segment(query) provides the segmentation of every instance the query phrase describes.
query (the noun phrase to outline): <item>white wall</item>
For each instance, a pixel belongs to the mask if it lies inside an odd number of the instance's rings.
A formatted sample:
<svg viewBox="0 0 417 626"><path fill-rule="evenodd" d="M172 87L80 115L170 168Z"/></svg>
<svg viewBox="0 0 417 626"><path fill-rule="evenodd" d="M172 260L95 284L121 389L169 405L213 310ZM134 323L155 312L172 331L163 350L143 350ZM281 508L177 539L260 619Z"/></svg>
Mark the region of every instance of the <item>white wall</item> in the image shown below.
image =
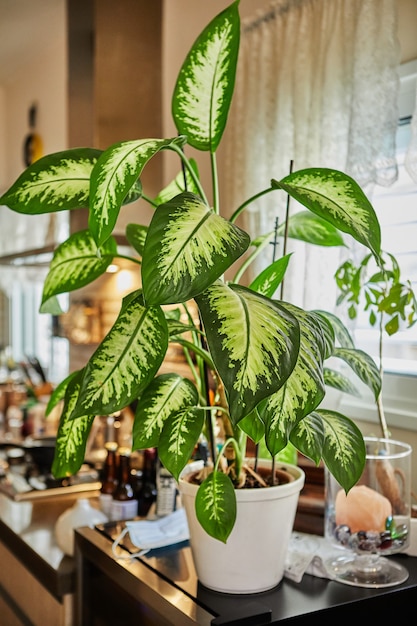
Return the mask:
<svg viewBox="0 0 417 626"><path fill-rule="evenodd" d="M0 194L6 187L5 173L6 169L6 124L5 101L5 89L0 86Z"/></svg>
<svg viewBox="0 0 417 626"><path fill-rule="evenodd" d="M35 51L30 61L16 71L0 88L0 135L2 147L0 154L0 188L3 189L13 182L25 167L23 159L23 149L25 138L29 131L29 110L32 104L37 103L37 120L36 131L42 138L45 153L53 152L67 148L67 104L66 37L65 3L62 3L62 17L58 30L55 26L50 39L43 48Z"/></svg>

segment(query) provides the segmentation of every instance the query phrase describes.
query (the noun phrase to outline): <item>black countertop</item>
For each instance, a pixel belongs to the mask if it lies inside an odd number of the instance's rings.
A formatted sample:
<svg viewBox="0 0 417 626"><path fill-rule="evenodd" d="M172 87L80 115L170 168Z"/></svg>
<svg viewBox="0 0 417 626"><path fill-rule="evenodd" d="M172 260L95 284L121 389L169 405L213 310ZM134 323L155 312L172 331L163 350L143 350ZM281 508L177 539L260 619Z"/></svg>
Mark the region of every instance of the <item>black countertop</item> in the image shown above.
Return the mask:
<svg viewBox="0 0 417 626"><path fill-rule="evenodd" d="M195 573L190 546L186 543L152 552L140 558L129 561L116 559L112 551L112 541L121 528L120 523L113 528L106 525L91 529L78 529L75 534L79 553L96 568L101 568L124 589L129 589L137 602L141 602L156 611L163 605L165 613L171 615L171 621L162 623L187 624L242 626L283 623L302 624L314 618L322 625L328 623L334 625L337 620L368 616L373 623L377 618L398 619L404 609L414 607L417 603L417 558L401 554L389 557L403 564L409 570L409 578L405 583L393 587L377 589L359 588L307 574L305 574L300 584L284 578L276 588L266 592L250 595L223 594L206 589L199 583ZM123 547L127 554L130 548L127 542ZM83 619L83 626L94 622ZM87 586L82 593L88 593Z"/></svg>

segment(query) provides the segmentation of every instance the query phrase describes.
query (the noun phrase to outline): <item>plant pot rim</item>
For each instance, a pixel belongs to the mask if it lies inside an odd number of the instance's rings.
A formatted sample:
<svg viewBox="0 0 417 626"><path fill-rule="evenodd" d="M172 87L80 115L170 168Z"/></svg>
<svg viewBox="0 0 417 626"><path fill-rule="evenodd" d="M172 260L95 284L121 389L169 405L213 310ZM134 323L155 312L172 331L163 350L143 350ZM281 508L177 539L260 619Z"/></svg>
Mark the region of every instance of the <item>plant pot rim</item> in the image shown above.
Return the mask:
<svg viewBox="0 0 417 626"><path fill-rule="evenodd" d="M305 472L298 466L287 463L278 462L276 469L283 469L289 473L294 479L288 483L265 487L253 488L243 488L235 489L236 499L239 502L258 502L272 499L283 498L294 493L301 491L305 481ZM191 494L198 491L199 485L189 482L186 477L203 467L203 462L198 461L190 463L186 466L180 476L179 481L180 492ZM267 467L271 464L269 460L261 459L257 461L259 467ZM253 461L253 459L247 459L248 462Z"/></svg>

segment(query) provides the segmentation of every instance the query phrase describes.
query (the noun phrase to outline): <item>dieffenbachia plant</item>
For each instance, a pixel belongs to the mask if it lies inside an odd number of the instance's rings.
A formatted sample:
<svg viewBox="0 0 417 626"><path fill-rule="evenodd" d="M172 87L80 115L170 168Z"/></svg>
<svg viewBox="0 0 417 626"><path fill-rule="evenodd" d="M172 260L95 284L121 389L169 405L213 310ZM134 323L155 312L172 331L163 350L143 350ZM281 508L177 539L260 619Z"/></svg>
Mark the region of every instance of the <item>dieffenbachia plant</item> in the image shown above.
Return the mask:
<svg viewBox="0 0 417 626"><path fill-rule="evenodd" d="M28 167L0 200L12 210L30 215L89 207L88 229L73 234L56 249L44 286L41 312L56 312L58 295L88 285L105 271L119 253L112 233L122 205L141 197L155 208L149 225L128 224L125 235L135 252L131 257L141 274L141 288L123 298L117 320L82 370L71 373L53 392L48 411L62 399L64 406L58 430L53 473L58 477L76 473L83 461L87 439L95 416L114 413L137 401L132 437L134 450L156 446L163 465L178 479L214 409L209 403L204 368L211 373L223 400L214 410L221 412L229 433L228 448L234 448L234 475L239 477L248 435L256 443L264 438L272 457L290 443L318 464L321 458L346 491L358 481L364 467L365 449L360 431L352 421L339 413L321 408L327 383L343 388L348 382L323 364L333 355L344 359L377 396L380 384L377 368L369 356L356 350L339 319L322 311L305 311L275 296L288 264L288 257L276 260L247 286L240 285L241 271L232 283L224 279L226 271L248 251L241 267L245 268L266 246L272 235L253 237L235 224L236 218L251 202L250 197L228 220L221 216L215 155L225 128L234 87L240 32L238 2L234 2L206 26L184 61L173 93L172 112L179 136L166 139L150 138L119 142L104 150L81 148L47 155ZM288 235L323 245L341 245L343 232L362 243L378 261L380 250L380 229L374 210L359 186L348 176L336 170L316 168L293 172L281 180L272 179L269 189L254 191L253 199L267 193L286 193L306 207L290 221ZM215 471L204 486L204 498L198 509L198 518L207 532L225 542L234 524L235 486L230 477ZM147 197L140 183L143 168L164 149L177 153L181 173L154 200ZM195 162L184 154L186 145L211 153L214 207L209 205ZM176 373L158 374L170 341L182 345L193 374L189 379ZM201 322L196 325L190 312L186 324L163 306L177 304L186 308L194 298Z"/></svg>

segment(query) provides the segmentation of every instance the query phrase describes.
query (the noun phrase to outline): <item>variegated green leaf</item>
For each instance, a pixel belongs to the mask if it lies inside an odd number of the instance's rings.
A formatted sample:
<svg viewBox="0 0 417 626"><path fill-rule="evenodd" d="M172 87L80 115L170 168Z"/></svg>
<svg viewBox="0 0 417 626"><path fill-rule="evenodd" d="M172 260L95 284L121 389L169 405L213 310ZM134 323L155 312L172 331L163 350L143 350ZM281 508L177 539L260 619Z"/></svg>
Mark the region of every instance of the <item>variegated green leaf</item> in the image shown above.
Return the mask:
<svg viewBox="0 0 417 626"><path fill-rule="evenodd" d="M185 172L181 171L164 189L160 191L158 195L154 200L154 201L157 206L169 201L183 191L189 191L198 194L198 190L188 169L186 169ZM189 159L189 163L194 172L197 179L199 179L199 174L197 162L193 159Z"/></svg>
<svg viewBox="0 0 417 626"><path fill-rule="evenodd" d="M42 305L55 295L75 290L89 284L104 273L117 253L117 245L113 238L109 239L100 249L100 257L97 253L97 248L88 230L76 232L72 235L56 249L50 265L49 271L44 283L42 299Z"/></svg>
<svg viewBox="0 0 417 626"><path fill-rule="evenodd" d="M218 471L213 471L208 476L200 486L197 493L195 505L197 518L204 530L211 536L225 543L231 532L235 524L237 507L234 487L229 477L225 474Z"/></svg>
<svg viewBox="0 0 417 626"><path fill-rule="evenodd" d="M257 408L248 415L239 421L238 427L256 444L263 438L265 431L265 426L263 422L258 413Z"/></svg>
<svg viewBox="0 0 417 626"><path fill-rule="evenodd" d="M341 359L350 366L350 367L364 384L372 391L376 401L381 391L381 387L382 383L380 373L378 367L370 356L362 350L343 348L336 348L334 352L334 356Z"/></svg>
<svg viewBox="0 0 417 626"><path fill-rule="evenodd" d="M362 434L359 429L353 421L337 412L321 409L317 411L323 421L325 436L323 448L323 461L329 470L346 492L358 481L363 472L366 458L366 449Z"/></svg>
<svg viewBox="0 0 417 626"><path fill-rule="evenodd" d="M144 307L142 294L139 290L130 294L124 298L121 310L115 323L100 345L91 357L85 369L78 402L73 415L96 414L107 415L124 408L137 398L141 392L150 382L158 370L165 355L168 343L168 330L164 315L160 307Z"/></svg>
<svg viewBox="0 0 417 626"><path fill-rule="evenodd" d="M224 384L232 422L236 423L251 412L262 399L272 394L282 387L292 372L297 359L300 339L298 322L292 313L278 303L268 299L246 288L236 285L227 286L221 281L217 281L196 299L202 317L208 345L215 365Z"/></svg>
<svg viewBox="0 0 417 626"><path fill-rule="evenodd" d="M227 270L247 249L250 239L246 233L215 213L203 203L199 197L190 193L182 193L168 203L159 206L156 210L150 224L146 241L142 266L142 280L145 302L151 305L158 304L169 304L187 301L200 293Z"/></svg>
<svg viewBox="0 0 417 626"><path fill-rule="evenodd" d="M89 227L91 233L98 246L108 239L116 223L122 205L131 189L135 184L147 162L162 149L174 146L181 147L185 140L184 136L171 139L145 139L121 142L111 146L100 156L91 173Z"/></svg>
<svg viewBox="0 0 417 626"><path fill-rule="evenodd" d="M321 310L315 310L315 313L320 315L326 319L331 325L333 329L335 338L338 343L340 347L351 348L355 348L354 343L352 338L347 328L337 316L327 311Z"/></svg>
<svg viewBox="0 0 417 626"><path fill-rule="evenodd" d="M320 415L315 410L297 423L291 432L290 437L290 442L304 455L312 460L318 465L322 458L325 433L323 421Z"/></svg>
<svg viewBox="0 0 417 626"><path fill-rule="evenodd" d="M154 379L141 395L136 409L133 427L133 449L143 449L158 446L161 431L168 416L185 408L198 404L198 392L194 385L191 381L176 374L162 374Z"/></svg>
<svg viewBox="0 0 417 626"><path fill-rule="evenodd" d="M308 211L300 211L290 216L288 223L288 237L306 242L312 244L330 247L346 245L341 234L338 229L334 227L331 223ZM283 236L286 226L284 222L278 229L278 234Z"/></svg>
<svg viewBox="0 0 417 626"><path fill-rule="evenodd" d="M336 370L328 368L324 368L324 380L326 385L343 392L358 397L361 395L355 385L345 376Z"/></svg>
<svg viewBox="0 0 417 626"><path fill-rule="evenodd" d="M329 320L327 316L323 315L321 311L314 310L310 312L318 318L316 319L320 320L320 324L325 347L324 350L324 358L326 359L332 356L335 346L335 335L333 327Z"/></svg>
<svg viewBox="0 0 417 626"><path fill-rule="evenodd" d="M64 407L60 419L56 440L56 445L53 463L51 469L54 476L58 478L76 474L84 461L85 452L87 440L95 417L95 415L81 415L75 418L73 416L73 411L77 403L82 375L82 370L74 376L70 378L65 392Z"/></svg>
<svg viewBox="0 0 417 626"><path fill-rule="evenodd" d="M186 135L188 144L200 150L215 152L220 142L226 123L234 88L240 37L240 21L237 3L234 2L211 21L197 39L188 54L180 70L174 90L172 102L172 110L173 118L179 133Z"/></svg>
<svg viewBox="0 0 417 626"><path fill-rule="evenodd" d="M194 406L189 406L175 413L170 413L165 420L164 426L160 435L158 449L159 458L168 471L178 480L181 472L184 468L191 458L204 424L204 410Z"/></svg>
<svg viewBox="0 0 417 626"><path fill-rule="evenodd" d="M272 187L282 188L291 196L304 205L311 211L328 221L341 231L349 234L373 252L378 257L380 253L381 236L379 222L371 204L359 185L350 177L342 172L324 168L311 168L294 172L280 181L271 180Z"/></svg>
<svg viewBox="0 0 417 626"><path fill-rule="evenodd" d="M290 433L297 422L315 409L323 399L325 392L323 376L322 372L326 346L323 334L321 320L313 313L305 311L287 303L282 304L298 319L300 327L300 348L297 360L293 371L283 387L276 393L269 397L262 409L261 416L265 424L266 432L265 440L269 451L274 456L287 445Z"/></svg>
<svg viewBox="0 0 417 626"><path fill-rule="evenodd" d="M167 320L169 332L170 337L183 334L184 333L196 330L194 326L185 324L178 320L169 318Z"/></svg>
<svg viewBox="0 0 417 626"><path fill-rule="evenodd" d="M147 226L139 225L131 223L126 226L126 237L129 243L140 256L143 256L143 250L148 228Z"/></svg>
<svg viewBox="0 0 417 626"><path fill-rule="evenodd" d="M250 288L254 291L271 298L275 295L276 290L283 280L291 255L292 254L288 254L274 262L266 268L254 279L250 285Z"/></svg>
<svg viewBox="0 0 417 626"><path fill-rule="evenodd" d="M79 374L79 369L69 374L64 380L60 382L57 386L52 392L47 404L45 411L45 415L48 416L51 412L58 404L62 400L64 399L67 388L70 382Z"/></svg>
<svg viewBox="0 0 417 626"><path fill-rule="evenodd" d="M28 167L19 177L9 190L0 199L0 204L5 205L17 212L32 215L79 208L88 207L90 176L93 166L101 154L100 150L85 148L78 148L52 154L41 158Z"/></svg>
<svg viewBox="0 0 417 626"><path fill-rule="evenodd" d="M39 313L44 313L57 316L62 314L63 310L61 307L59 300L56 296L53 296L39 306Z"/></svg>

